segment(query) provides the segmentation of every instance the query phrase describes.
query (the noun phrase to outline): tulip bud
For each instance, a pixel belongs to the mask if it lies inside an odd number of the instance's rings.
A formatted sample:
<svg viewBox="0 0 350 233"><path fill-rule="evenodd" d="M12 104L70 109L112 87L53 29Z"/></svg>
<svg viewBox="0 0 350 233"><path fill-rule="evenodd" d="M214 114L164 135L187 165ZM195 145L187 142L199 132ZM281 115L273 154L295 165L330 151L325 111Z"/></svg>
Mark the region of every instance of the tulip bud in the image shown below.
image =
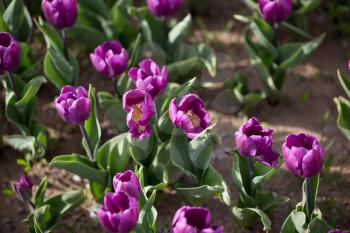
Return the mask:
<svg viewBox="0 0 350 233"><path fill-rule="evenodd" d="M90 56L91 61L97 71L103 75L108 78L113 78L121 74L126 70L128 63L128 54L127 52L118 41L108 41L97 47L94 51L94 53L91 53Z"/></svg>
<svg viewBox="0 0 350 233"><path fill-rule="evenodd" d="M14 185L14 191L15 191L18 198L22 201L30 201L32 197L32 187L33 185L30 180L27 176L21 176L19 180Z"/></svg>
<svg viewBox="0 0 350 233"><path fill-rule="evenodd" d="M151 13L156 16L161 17L167 17L172 15L179 9L183 2L182 0L147 0L148 7Z"/></svg>
<svg viewBox="0 0 350 233"><path fill-rule="evenodd" d="M162 94L167 86L168 78L168 73L166 67L160 68L154 61L150 59L146 59L139 63L139 68L135 67L131 68L128 74L132 79L135 83L138 89L143 90L150 94L154 98Z"/></svg>
<svg viewBox="0 0 350 233"><path fill-rule="evenodd" d="M89 117L90 113L90 101L87 92L85 88L81 86L79 87L75 87L67 85L61 89L60 96L56 99L55 104L56 109L61 118L68 124L79 124L83 123Z"/></svg>
<svg viewBox="0 0 350 233"><path fill-rule="evenodd" d="M77 0L42 0L41 6L45 17L48 23L54 27L58 29L68 28L73 26L75 24L77 17Z"/></svg>
<svg viewBox="0 0 350 233"><path fill-rule="evenodd" d="M138 219L139 213L138 203L136 199L128 195L124 192L110 193L111 192L105 194L104 200L104 204L100 208L97 213L99 221L103 228L107 231L111 233L127 233L132 231L135 227Z"/></svg>
<svg viewBox="0 0 350 233"><path fill-rule="evenodd" d="M129 128L129 132L133 138L147 138L151 135L152 131L151 126L150 128L149 122L152 117L154 113L154 103L152 98L149 94L142 90L137 89L126 92L123 96L123 108L126 113L127 111L127 125Z"/></svg>
<svg viewBox="0 0 350 233"><path fill-rule="evenodd" d="M129 170L124 172L116 174L113 179L113 185L115 192L119 192L122 191L126 193L130 196L135 198L139 200L141 196L141 186L139 181L137 177L134 173L133 171Z"/></svg>
<svg viewBox="0 0 350 233"><path fill-rule="evenodd" d="M189 94L181 97L179 104L176 103L176 98L172 99L169 106L169 116L174 126L182 129L189 139L193 139L194 138L203 131L210 126L211 122L208 112L204 108L204 104L198 95L193 94Z"/></svg>
<svg viewBox="0 0 350 233"><path fill-rule="evenodd" d="M5 71L10 72L14 71L17 67L19 65L20 59L20 46L18 42L14 39L10 33L4 32L0 32L0 74L4 73Z"/></svg>
<svg viewBox="0 0 350 233"><path fill-rule="evenodd" d="M284 162L288 170L295 175L305 177L311 177L317 175L322 170L324 154L325 154L323 147L318 142L317 138L310 135L304 134L300 134L296 135L292 134L288 135L282 147L282 151L284 159Z"/></svg>
<svg viewBox="0 0 350 233"><path fill-rule="evenodd" d="M172 233L223 233L224 231L223 226L210 226L211 220L211 215L208 209L204 208L184 206L177 211L173 219L172 226Z"/></svg>
<svg viewBox="0 0 350 233"><path fill-rule="evenodd" d="M235 134L235 138L237 150L239 151L242 156L250 157L254 157L260 162L268 166L276 166L278 161L279 156L276 152L272 150L272 146L274 142L272 137L273 131L272 129L265 129L261 126L259 121L255 117L251 118L245 123L241 126L239 130Z"/></svg>
<svg viewBox="0 0 350 233"><path fill-rule="evenodd" d="M274 23L279 23L285 20L289 17L292 12L292 0L259 0L259 4L260 10L264 18L267 22Z"/></svg>

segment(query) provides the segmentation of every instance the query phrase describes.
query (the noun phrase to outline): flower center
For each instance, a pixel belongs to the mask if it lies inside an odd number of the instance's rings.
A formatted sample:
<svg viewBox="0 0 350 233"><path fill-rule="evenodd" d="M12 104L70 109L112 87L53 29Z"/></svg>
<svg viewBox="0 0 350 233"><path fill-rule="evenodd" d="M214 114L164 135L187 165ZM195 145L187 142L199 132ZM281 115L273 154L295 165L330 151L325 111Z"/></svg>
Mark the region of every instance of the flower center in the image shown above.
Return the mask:
<svg viewBox="0 0 350 233"><path fill-rule="evenodd" d="M138 131L141 133L145 131L146 130L146 126L140 125L138 127Z"/></svg>
<svg viewBox="0 0 350 233"><path fill-rule="evenodd" d="M137 123L143 118L143 112L142 112L140 104L136 105L134 105L133 108L132 116L132 120Z"/></svg>
<svg viewBox="0 0 350 233"><path fill-rule="evenodd" d="M192 110L189 110L186 115L188 116L194 128L199 127L200 125L200 119L195 113L194 114Z"/></svg>

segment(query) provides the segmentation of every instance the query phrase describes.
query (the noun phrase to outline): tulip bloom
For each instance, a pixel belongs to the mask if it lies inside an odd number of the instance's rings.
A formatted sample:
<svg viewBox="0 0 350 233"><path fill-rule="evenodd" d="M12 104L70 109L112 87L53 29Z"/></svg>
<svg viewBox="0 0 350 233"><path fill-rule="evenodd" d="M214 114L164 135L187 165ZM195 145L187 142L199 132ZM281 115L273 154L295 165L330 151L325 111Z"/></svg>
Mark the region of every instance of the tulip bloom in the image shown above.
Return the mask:
<svg viewBox="0 0 350 233"><path fill-rule="evenodd" d="M285 20L289 17L292 12L292 0L259 0L259 4L260 10L264 18L267 22L274 23L279 23Z"/></svg>
<svg viewBox="0 0 350 233"><path fill-rule="evenodd" d="M11 34L6 32L0 32L0 74L4 73L5 71L10 72L14 71L17 67L19 65L20 59L20 47L19 43L15 40Z"/></svg>
<svg viewBox="0 0 350 233"><path fill-rule="evenodd" d="M311 177L317 175L321 171L323 164L323 159L325 153L323 147L319 143L316 137L310 135L304 134L300 134L296 135L292 134L288 135L282 147L282 151L284 159L285 164L288 170L295 175L305 177Z"/></svg>
<svg viewBox="0 0 350 233"><path fill-rule="evenodd" d="M235 134L235 138L237 150L239 151L242 156L250 157L254 157L260 162L268 166L276 166L278 161L279 156L276 152L272 150L272 146L274 142L272 137L273 131L272 129L265 129L261 126L259 121L255 117L251 118L245 123L241 126L239 130Z"/></svg>
<svg viewBox="0 0 350 233"><path fill-rule="evenodd" d="M167 70L165 66L161 69L154 61L150 59L146 59L139 63L139 68L135 67L131 68L128 74L132 79L135 83L138 89L144 90L150 94L153 98L162 94L167 86L168 78L168 74Z"/></svg>
<svg viewBox="0 0 350 233"><path fill-rule="evenodd" d="M55 104L56 109L61 118L68 124L82 124L89 117L90 113L90 101L87 92L85 88L81 86L79 87L75 87L67 85L63 87L60 93L60 96L56 99Z"/></svg>
<svg viewBox="0 0 350 233"><path fill-rule="evenodd" d="M94 53L91 53L90 56L91 61L97 71L103 75L108 78L114 78L118 75L122 74L126 70L128 63L128 54L126 50L122 46L119 41L108 41L97 47L94 51Z"/></svg>
<svg viewBox="0 0 350 233"><path fill-rule="evenodd" d="M221 226L210 226L211 222L211 215L208 209L204 208L184 206L177 211L173 219L172 226L172 233L223 233L225 229Z"/></svg>
<svg viewBox="0 0 350 233"><path fill-rule="evenodd" d="M182 0L147 0L147 4L150 11L153 15L160 17L167 17L173 15L179 9L183 2Z"/></svg>
<svg viewBox="0 0 350 233"><path fill-rule="evenodd" d="M62 29L71 27L75 24L77 17L78 12L77 11L77 0L42 0L41 6L45 17L48 23L54 27L58 29Z"/></svg>
<svg viewBox="0 0 350 233"><path fill-rule="evenodd" d="M104 200L104 204L100 208L97 213L99 221L103 228L107 231L111 233L128 233L134 229L136 225L138 218L139 212L138 203L136 199L128 195L124 192L110 193L111 192L105 194Z"/></svg>
<svg viewBox="0 0 350 233"><path fill-rule="evenodd" d="M152 132L149 122L152 117L154 113L154 103L152 98L149 94L142 90L136 89L126 92L123 96L123 108L126 113L127 111L127 126L130 128L129 133L135 138L146 138L150 136Z"/></svg>
<svg viewBox="0 0 350 233"><path fill-rule="evenodd" d="M16 196L22 201L30 201L32 197L32 187L33 185L30 180L27 176L21 176L19 180L14 184L14 189L16 193Z"/></svg>
<svg viewBox="0 0 350 233"><path fill-rule="evenodd" d="M119 192L122 191L126 193L130 196L135 198L139 200L141 196L141 186L139 181L137 177L134 173L133 171L129 170L124 172L116 174L113 179L113 185L115 192Z"/></svg>
<svg viewBox="0 0 350 233"><path fill-rule="evenodd" d="M175 127L181 128L190 140L194 138L203 131L210 126L211 122L208 112L204 108L204 104L198 95L193 94L189 94L181 97L179 104L176 103L176 98L172 99L169 106L169 116L171 120Z"/></svg>

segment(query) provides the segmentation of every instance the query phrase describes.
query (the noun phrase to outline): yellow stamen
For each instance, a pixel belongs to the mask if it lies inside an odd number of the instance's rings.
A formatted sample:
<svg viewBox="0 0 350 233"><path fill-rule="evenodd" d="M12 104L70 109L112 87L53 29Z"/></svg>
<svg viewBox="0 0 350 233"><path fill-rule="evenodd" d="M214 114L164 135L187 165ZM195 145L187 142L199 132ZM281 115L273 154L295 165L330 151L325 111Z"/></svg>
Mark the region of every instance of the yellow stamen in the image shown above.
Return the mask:
<svg viewBox="0 0 350 233"><path fill-rule="evenodd" d="M186 115L188 116L194 128L199 127L200 125L200 119L196 114L191 111L193 110L189 110Z"/></svg>
<svg viewBox="0 0 350 233"><path fill-rule="evenodd" d="M143 112L141 110L141 106L139 105L133 105L132 120L137 123L143 118Z"/></svg>

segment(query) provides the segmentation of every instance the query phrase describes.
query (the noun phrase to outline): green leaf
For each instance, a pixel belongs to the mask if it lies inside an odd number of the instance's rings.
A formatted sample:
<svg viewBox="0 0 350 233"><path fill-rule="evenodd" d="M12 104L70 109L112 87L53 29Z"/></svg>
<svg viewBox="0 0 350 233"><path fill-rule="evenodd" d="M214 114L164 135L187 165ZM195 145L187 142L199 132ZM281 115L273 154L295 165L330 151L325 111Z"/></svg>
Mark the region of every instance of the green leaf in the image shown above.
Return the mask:
<svg viewBox="0 0 350 233"><path fill-rule="evenodd" d="M39 21L34 20L38 28L43 34L48 48L52 48L56 51L59 51L62 55L63 53L63 40L59 33L53 28L46 23L43 19L39 17Z"/></svg>
<svg viewBox="0 0 350 233"><path fill-rule="evenodd" d="M54 216L52 216L51 209L52 208L48 205L45 205L37 209L33 212L33 218L35 223L35 229L36 233L41 232L48 232L45 230L49 230L54 223L53 220Z"/></svg>
<svg viewBox="0 0 350 233"><path fill-rule="evenodd" d="M152 209L154 209L153 204L155 200L157 190L153 190L152 194L151 195L141 207L140 214L139 212L138 224L142 225L142 228L148 232L152 232L152 222L154 221L151 221L151 225L150 223L150 220L154 219L155 220L153 217Z"/></svg>
<svg viewBox="0 0 350 233"><path fill-rule="evenodd" d="M90 26L84 25L80 24L82 23L77 22L73 27L68 30L68 34L70 38L75 38L81 42L82 42L90 48L94 48L101 44L109 39L105 34L98 30Z"/></svg>
<svg viewBox="0 0 350 233"><path fill-rule="evenodd" d="M300 233L304 233L305 231L304 226L306 222L306 216L304 212L293 211L291 215L291 219L297 232Z"/></svg>
<svg viewBox="0 0 350 233"><path fill-rule="evenodd" d="M262 211L260 209L252 208L242 208L234 207L233 206L232 211L234 215L238 220L242 226L246 227L250 226L256 222L259 218L262 223L264 227L263 231L270 231L271 229L271 221L267 215Z"/></svg>
<svg viewBox="0 0 350 233"><path fill-rule="evenodd" d="M296 227L295 229L294 223L292 219L292 214L293 216L294 210L286 219L283 224L281 229L281 233L296 233Z"/></svg>
<svg viewBox="0 0 350 233"><path fill-rule="evenodd" d="M316 218L312 220L308 226L309 232L312 233L328 233L329 227L327 223L321 219L317 218Z"/></svg>
<svg viewBox="0 0 350 233"><path fill-rule="evenodd" d="M173 28L171 30L168 35L168 42L171 47L171 48L175 49L186 37L190 31L192 23L192 18L190 14L189 14Z"/></svg>
<svg viewBox="0 0 350 233"><path fill-rule="evenodd" d="M202 43L202 44L197 45L196 47L199 54L199 56L204 64L204 65L208 71L211 77L215 77L216 76L217 66L217 61L216 57L215 52L212 48L207 45Z"/></svg>
<svg viewBox="0 0 350 233"><path fill-rule="evenodd" d="M150 137L142 139L133 138L129 133L128 137L129 147L131 157L133 158L135 162L146 167L150 165L154 158L157 144L157 139L155 135L153 133Z"/></svg>
<svg viewBox="0 0 350 233"><path fill-rule="evenodd" d="M310 202L311 206L310 206L313 211L316 207L317 196L318 192L319 182L319 175L318 175L311 177L305 179L308 179L309 179L310 183L310 194L311 198ZM307 198L306 191L306 180L305 180L303 184L303 197L302 202L304 206L305 209L306 207L306 196Z"/></svg>
<svg viewBox="0 0 350 233"><path fill-rule="evenodd" d="M289 23L284 21L284 22L281 23L281 27L286 29L290 31L294 34L300 35L300 36L304 37L304 38L309 40L311 39L311 35L301 29L296 26L293 25Z"/></svg>
<svg viewBox="0 0 350 233"><path fill-rule="evenodd" d="M337 106L338 112L337 124L340 129L345 136L346 136L349 141L350 139L350 101L342 97L337 97L339 98L335 98L334 100Z"/></svg>
<svg viewBox="0 0 350 233"><path fill-rule="evenodd" d="M101 15L106 18L110 18L110 9L106 3L102 0L78 0L79 5L81 5Z"/></svg>
<svg viewBox="0 0 350 233"><path fill-rule="evenodd" d="M92 162L84 156L76 154L71 154L73 155L63 155L57 156L51 161L50 166L64 169L70 172L78 175L83 178L99 183L102 185L106 185L106 183L108 179L108 175L107 171L97 169L93 162Z"/></svg>
<svg viewBox="0 0 350 233"><path fill-rule="evenodd" d="M341 84L344 90L350 99L350 80L346 77L342 75L339 69L338 68L337 73L339 81Z"/></svg>
<svg viewBox="0 0 350 233"><path fill-rule="evenodd" d="M30 154L35 154L35 137L31 136L19 135L9 135L4 138L5 143L6 143L15 149L21 151L29 151L32 153Z"/></svg>
<svg viewBox="0 0 350 233"><path fill-rule="evenodd" d="M18 40L21 41L28 41L32 32L33 23L29 12L27 8L23 3L22 0L12 0L3 15L3 19L12 35Z"/></svg>
<svg viewBox="0 0 350 233"><path fill-rule="evenodd" d="M265 212L269 212L270 211L274 208L280 205L287 203L289 200L289 198L288 197L280 196L273 192L257 192L256 196L255 197L256 203L259 208L260 209Z"/></svg>
<svg viewBox="0 0 350 233"><path fill-rule="evenodd" d="M254 165L254 177L252 181L252 185L256 187L261 183L266 181L273 176L277 172L277 168L273 167L269 167L258 162L255 162Z"/></svg>
<svg viewBox="0 0 350 233"><path fill-rule="evenodd" d="M322 2L322 0L305 0L300 2L302 6L298 9L296 13L302 15L314 10L317 9Z"/></svg>
<svg viewBox="0 0 350 233"><path fill-rule="evenodd" d="M44 177L41 181L35 194L34 201L34 205L38 208L42 206L43 206L44 202L45 195L46 189L48 184L47 177Z"/></svg>

